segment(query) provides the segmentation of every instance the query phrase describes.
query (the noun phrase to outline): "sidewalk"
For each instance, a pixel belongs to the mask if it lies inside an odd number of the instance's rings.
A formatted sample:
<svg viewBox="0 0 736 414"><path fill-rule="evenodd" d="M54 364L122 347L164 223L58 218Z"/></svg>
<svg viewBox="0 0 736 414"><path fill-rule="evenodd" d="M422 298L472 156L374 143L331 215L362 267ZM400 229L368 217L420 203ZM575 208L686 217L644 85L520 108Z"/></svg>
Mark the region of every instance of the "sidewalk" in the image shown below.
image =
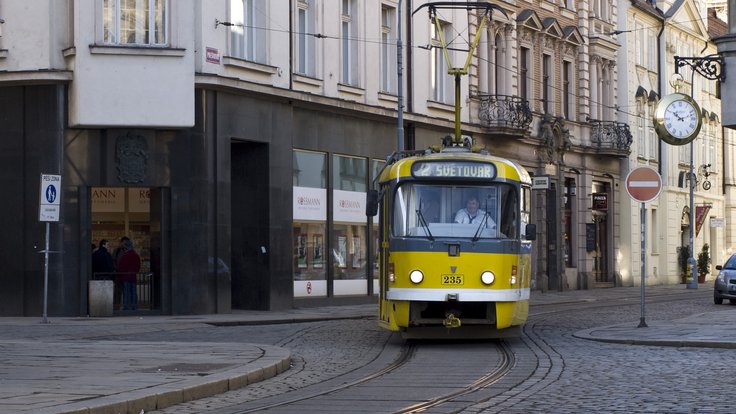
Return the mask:
<svg viewBox="0 0 736 414"><path fill-rule="evenodd" d="M303 322L319 320L375 317L376 305L360 305L294 309L285 311L236 311L232 314L214 315L90 318L49 318L49 323L42 325L40 317L0 318L0 413L138 413L220 393L275 376L289 367L291 354L285 348L252 344L112 341L95 339L112 335L189 329L206 324L228 325ZM639 329L634 322L585 330L575 333L576 337L598 341L648 345L718 347L736 348L736 331L725 327L736 325L736 312L725 305L722 311L710 312L671 322L647 321L648 327ZM550 304L585 302L618 298L639 299L640 289L632 287L559 292L532 293L531 307ZM647 297L686 290L683 285L647 287ZM690 293L711 301L712 284L705 284Z"/></svg>

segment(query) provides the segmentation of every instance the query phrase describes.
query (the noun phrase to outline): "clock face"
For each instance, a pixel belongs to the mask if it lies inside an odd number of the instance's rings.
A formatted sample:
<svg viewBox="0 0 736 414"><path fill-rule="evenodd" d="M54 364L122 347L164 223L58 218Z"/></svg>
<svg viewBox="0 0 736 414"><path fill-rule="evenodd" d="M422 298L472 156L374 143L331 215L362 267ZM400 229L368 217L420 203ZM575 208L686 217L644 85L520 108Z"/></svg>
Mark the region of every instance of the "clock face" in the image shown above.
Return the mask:
<svg viewBox="0 0 736 414"><path fill-rule="evenodd" d="M675 100L666 107L663 116L663 123L665 128L669 134L676 138L686 138L692 135L698 129L699 123L699 114L697 109L690 102L683 100Z"/></svg>
<svg viewBox="0 0 736 414"><path fill-rule="evenodd" d="M654 130L661 140L670 145L684 145L693 141L697 136L701 128L701 116L698 104L689 96L678 93L674 93L664 96L658 103L653 118Z"/></svg>

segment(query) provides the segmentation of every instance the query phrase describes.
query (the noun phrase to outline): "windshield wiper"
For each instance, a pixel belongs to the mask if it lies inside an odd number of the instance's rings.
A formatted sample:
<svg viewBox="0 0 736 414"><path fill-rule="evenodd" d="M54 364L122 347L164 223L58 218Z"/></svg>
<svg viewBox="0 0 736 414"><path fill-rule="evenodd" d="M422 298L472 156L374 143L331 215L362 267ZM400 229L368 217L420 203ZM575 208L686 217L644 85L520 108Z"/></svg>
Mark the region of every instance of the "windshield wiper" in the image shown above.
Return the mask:
<svg viewBox="0 0 736 414"><path fill-rule="evenodd" d="M425 231L427 235L427 237L430 241L434 241L434 237L432 235L429 229L429 227L420 209L417 209L416 212L419 219L419 221Z"/></svg>
<svg viewBox="0 0 736 414"><path fill-rule="evenodd" d="M489 214L487 210L486 210L482 220L471 241L474 242L478 241L482 233L482 229L485 225L489 216Z"/></svg>

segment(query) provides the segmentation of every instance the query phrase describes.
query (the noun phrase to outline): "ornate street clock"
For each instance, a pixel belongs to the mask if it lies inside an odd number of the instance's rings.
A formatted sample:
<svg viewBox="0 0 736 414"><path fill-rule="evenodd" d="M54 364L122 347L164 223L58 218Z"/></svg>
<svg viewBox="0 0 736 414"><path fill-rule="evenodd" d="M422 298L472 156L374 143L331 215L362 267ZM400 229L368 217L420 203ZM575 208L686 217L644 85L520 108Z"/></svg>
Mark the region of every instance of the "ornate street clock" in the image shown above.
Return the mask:
<svg viewBox="0 0 736 414"><path fill-rule="evenodd" d="M673 145L681 145L688 144L696 138L701 128L702 122L700 109L698 105L690 96L679 93L673 93L662 98L657 105L653 119L655 131L660 138L667 143Z"/></svg>

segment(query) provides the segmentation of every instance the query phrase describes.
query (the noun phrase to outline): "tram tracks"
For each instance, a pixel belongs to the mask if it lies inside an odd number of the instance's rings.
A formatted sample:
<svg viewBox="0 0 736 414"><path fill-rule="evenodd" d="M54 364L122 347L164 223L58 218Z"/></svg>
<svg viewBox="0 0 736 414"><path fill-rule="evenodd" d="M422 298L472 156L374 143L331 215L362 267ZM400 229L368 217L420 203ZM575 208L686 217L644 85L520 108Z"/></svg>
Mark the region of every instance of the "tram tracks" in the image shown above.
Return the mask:
<svg viewBox="0 0 736 414"><path fill-rule="evenodd" d="M331 394L377 379L390 373L402 367L412 358L416 351L416 346L412 343L407 343L400 349L398 357L389 365L378 371L362 377L358 379L347 382L338 386L331 387L327 389L274 403L240 411L236 411L240 414L243 414L255 412L259 412L290 405L296 403Z"/></svg>
<svg viewBox="0 0 736 414"><path fill-rule="evenodd" d="M402 382L408 385L412 382L406 380L408 372L416 372L417 366L423 366L431 369L426 360L435 358L438 353L435 345L410 341L403 344L396 359L382 369L345 383L280 401L241 409L236 413L299 411L300 403L311 404L318 400L320 404L329 404L331 400L338 401L343 398L340 393L369 394L365 391L360 391L360 387L375 388L377 384ZM510 346L504 341L497 341L494 346L489 348L485 342L483 346L471 345L468 351L472 354L473 359L490 359L495 362L493 368L474 379L468 377L465 385L459 386L455 385L450 392L427 398L422 401L397 409L394 407L402 405L401 401L386 402L387 406L380 412L409 413L416 413L440 406L453 400L490 387L508 374L515 365L515 358ZM416 361L417 354L424 350L425 354L420 361ZM490 349L495 351L492 358L488 358ZM406 368L413 363L414 367L402 372L402 368Z"/></svg>
<svg viewBox="0 0 736 414"><path fill-rule="evenodd" d="M470 384L457 391L422 402L402 409L395 412L396 414L417 413L435 407L459 397L473 393L490 386L494 384L510 372L515 364L515 359L514 354L508 345L505 341L499 341L497 348L499 352L499 362L496 368L492 371L482 376Z"/></svg>

